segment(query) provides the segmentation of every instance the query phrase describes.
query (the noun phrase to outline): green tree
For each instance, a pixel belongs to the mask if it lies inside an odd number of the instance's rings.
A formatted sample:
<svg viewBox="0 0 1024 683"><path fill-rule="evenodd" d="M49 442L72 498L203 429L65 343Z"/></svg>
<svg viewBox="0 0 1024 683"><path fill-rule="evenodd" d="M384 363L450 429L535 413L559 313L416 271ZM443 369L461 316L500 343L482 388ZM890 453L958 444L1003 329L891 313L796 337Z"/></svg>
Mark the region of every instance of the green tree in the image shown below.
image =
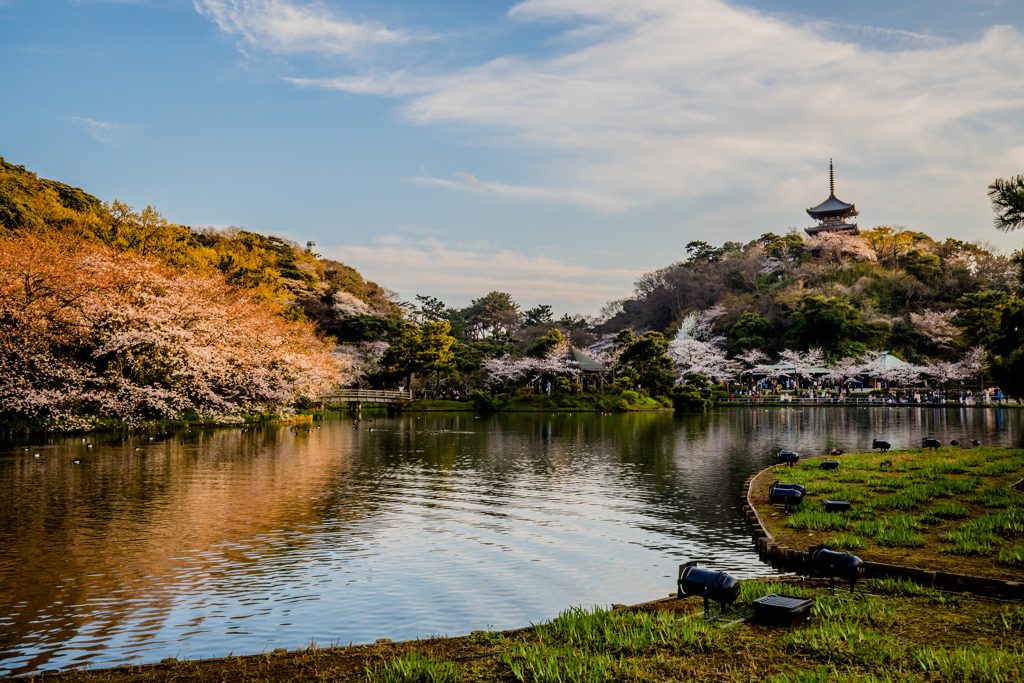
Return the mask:
<svg viewBox="0 0 1024 683"><path fill-rule="evenodd" d="M411 385L412 376L422 371L423 365L421 353L423 346L423 341L421 327L408 323L403 326L401 336L397 343L392 343L381 359L380 365L384 368L383 379L405 378L407 388Z"/></svg>
<svg viewBox="0 0 1024 683"><path fill-rule="evenodd" d="M621 364L630 370L637 381L652 394L656 395L665 393L674 385L673 362L667 355L669 343L661 333L650 331L639 337L634 337L630 330L624 330L617 338L624 347L619 359Z"/></svg>
<svg viewBox="0 0 1024 683"><path fill-rule="evenodd" d="M996 228L1003 231L1011 231L1024 226L1024 175L1018 175L1009 179L996 179L988 188L988 196L991 201L995 216L994 220Z"/></svg>
<svg viewBox="0 0 1024 683"><path fill-rule="evenodd" d="M538 339L527 348L526 355L535 358L546 358L555 347L564 342L564 337L558 329L551 329L547 335Z"/></svg>
<svg viewBox="0 0 1024 683"><path fill-rule="evenodd" d="M798 338L804 346L821 348L831 356L845 356L864 349L862 342L868 338L868 329L860 319L859 312L841 298L827 299L821 296L805 296L790 317L793 322L790 334Z"/></svg>
<svg viewBox="0 0 1024 683"><path fill-rule="evenodd" d="M420 302L419 313L424 322L436 322L447 319L445 304L436 297L416 295L416 300Z"/></svg>
<svg viewBox="0 0 1024 683"><path fill-rule="evenodd" d="M938 279L943 274L939 255L925 253L919 249L913 249L898 258L898 264L921 282L930 283Z"/></svg>
<svg viewBox="0 0 1024 683"><path fill-rule="evenodd" d="M716 248L704 241L697 240L687 243L686 249L689 260L693 262L716 262L721 260L726 251L724 248Z"/></svg>
<svg viewBox="0 0 1024 683"><path fill-rule="evenodd" d="M712 393L709 381L706 376L698 373L687 373L684 377L685 384L675 387L672 392L672 399L677 410L688 412L702 412L713 405Z"/></svg>
<svg viewBox="0 0 1024 683"><path fill-rule="evenodd" d="M524 325L528 327L536 327L551 324L553 320L552 313L552 307L549 305L539 305L524 312Z"/></svg>
<svg viewBox="0 0 1024 683"><path fill-rule="evenodd" d="M521 315L519 311L519 306L508 293L493 291L484 297L472 301L470 307L464 309L463 313L473 335L476 339L483 339L489 334L493 336L509 335L521 324Z"/></svg>
<svg viewBox="0 0 1024 683"><path fill-rule="evenodd" d="M1000 308L1000 323L998 332L995 336L989 349L988 360L991 374L1003 391L1019 399L1024 399L1024 299L1013 297Z"/></svg>
<svg viewBox="0 0 1024 683"><path fill-rule="evenodd" d="M739 350L756 349L763 349L766 344L765 336L771 332L773 326L769 320L752 311L743 311L736 323L728 330L728 336L734 348Z"/></svg>
<svg viewBox="0 0 1024 683"><path fill-rule="evenodd" d="M986 350L992 348L1002 334L1001 325L1002 310L1011 302L1011 296L1008 292L987 290L985 291L965 294L957 302L958 315L951 321L964 330L964 337L968 344L985 346Z"/></svg>
<svg viewBox="0 0 1024 683"><path fill-rule="evenodd" d="M456 340L450 335L451 327L447 320L425 323L421 328L420 333L419 364L427 375L432 373L435 378L435 394L439 393L441 374L453 368L454 352L450 349Z"/></svg>

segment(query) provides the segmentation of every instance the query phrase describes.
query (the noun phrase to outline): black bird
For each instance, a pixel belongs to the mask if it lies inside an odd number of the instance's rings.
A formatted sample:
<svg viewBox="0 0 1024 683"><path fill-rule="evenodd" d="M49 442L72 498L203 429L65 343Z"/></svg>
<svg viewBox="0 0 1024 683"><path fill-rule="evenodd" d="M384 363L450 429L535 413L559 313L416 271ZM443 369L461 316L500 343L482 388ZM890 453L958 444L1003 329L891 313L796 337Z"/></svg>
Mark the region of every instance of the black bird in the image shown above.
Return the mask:
<svg viewBox="0 0 1024 683"><path fill-rule="evenodd" d="M180 445L184 445L184 444L183 440L181 443L180 441Z"/></svg>
<svg viewBox="0 0 1024 683"><path fill-rule="evenodd" d="M959 444L960 443L956 440L951 440L950 443L951 446L958 446Z"/></svg>
<svg viewBox="0 0 1024 683"><path fill-rule="evenodd" d="M941 447L941 443L939 440L925 437L923 440L923 448L937 449Z"/></svg>
<svg viewBox="0 0 1024 683"><path fill-rule="evenodd" d="M880 463L880 468L892 467L892 463L893 464L891 460L885 460Z"/></svg>
<svg viewBox="0 0 1024 683"><path fill-rule="evenodd" d="M979 440L971 440L971 444L976 447L978 447L981 445Z"/></svg>
<svg viewBox="0 0 1024 683"><path fill-rule="evenodd" d="M877 449L881 451L881 452L885 452L891 448L891 444L889 442L875 439L873 441L872 450Z"/></svg>
<svg viewBox="0 0 1024 683"><path fill-rule="evenodd" d="M830 452L831 457L832 456L838 456L842 454L843 450L837 448L833 448Z"/></svg>

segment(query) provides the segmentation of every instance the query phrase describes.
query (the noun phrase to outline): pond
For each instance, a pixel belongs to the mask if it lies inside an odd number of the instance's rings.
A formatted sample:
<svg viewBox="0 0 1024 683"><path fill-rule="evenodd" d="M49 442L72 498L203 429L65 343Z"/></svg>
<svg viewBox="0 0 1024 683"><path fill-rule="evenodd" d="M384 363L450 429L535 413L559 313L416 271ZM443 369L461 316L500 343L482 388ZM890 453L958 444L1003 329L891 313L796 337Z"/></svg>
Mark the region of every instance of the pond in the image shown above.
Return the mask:
<svg viewBox="0 0 1024 683"><path fill-rule="evenodd" d="M987 445L1020 445L1024 410L973 408L827 408L736 407L695 415L663 413L612 414L365 414L363 423L347 419L259 428L15 437L0 442L0 676L77 665L97 666L255 653L280 647L357 643L515 627L555 616L565 606L640 602L671 593L677 565L692 558L744 578L775 573L755 555L739 507L740 484L752 473L769 465L779 447L817 456L836 446L849 452L869 449L872 438L885 438L898 449L918 445L922 437L979 439Z"/></svg>

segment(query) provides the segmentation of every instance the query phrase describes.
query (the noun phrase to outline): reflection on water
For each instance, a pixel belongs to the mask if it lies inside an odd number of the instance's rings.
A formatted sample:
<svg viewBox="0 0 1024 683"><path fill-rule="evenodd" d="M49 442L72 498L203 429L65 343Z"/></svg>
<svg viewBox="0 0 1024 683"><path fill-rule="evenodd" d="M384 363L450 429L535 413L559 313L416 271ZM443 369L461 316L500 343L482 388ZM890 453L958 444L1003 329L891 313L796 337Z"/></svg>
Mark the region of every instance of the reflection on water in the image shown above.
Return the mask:
<svg viewBox="0 0 1024 683"><path fill-rule="evenodd" d="M277 647L462 633L484 627L510 628L551 616L567 605L642 601L671 592L676 564L694 558L744 577L774 573L754 555L738 506L739 487L750 473L767 465L779 447L820 455L835 445L847 451L869 449L872 438L885 438L898 448L919 444L923 435L1008 446L1022 437L1022 410L883 408L740 408L689 416L655 413L600 416L592 414L425 415L375 419L354 429L351 420L331 421L311 430L283 426L123 435L90 435L96 447L87 450L81 437L0 441L0 675L86 663L92 666L256 652Z"/></svg>

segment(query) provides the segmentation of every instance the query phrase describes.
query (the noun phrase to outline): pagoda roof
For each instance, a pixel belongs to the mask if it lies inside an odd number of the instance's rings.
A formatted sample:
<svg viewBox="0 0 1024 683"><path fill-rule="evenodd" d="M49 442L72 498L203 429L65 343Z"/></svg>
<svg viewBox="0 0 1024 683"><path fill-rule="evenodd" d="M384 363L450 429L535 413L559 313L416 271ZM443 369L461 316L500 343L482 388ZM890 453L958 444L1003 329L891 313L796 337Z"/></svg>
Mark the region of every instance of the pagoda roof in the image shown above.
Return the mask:
<svg viewBox="0 0 1024 683"><path fill-rule="evenodd" d="M818 219L833 217L840 217L856 211L855 205L846 203L832 195L817 206L807 209L807 213L813 218Z"/></svg>
<svg viewBox="0 0 1024 683"><path fill-rule="evenodd" d="M813 227L805 228L805 232L810 235L813 235L820 232L848 232L856 235L859 234L858 225L842 222L826 222Z"/></svg>

